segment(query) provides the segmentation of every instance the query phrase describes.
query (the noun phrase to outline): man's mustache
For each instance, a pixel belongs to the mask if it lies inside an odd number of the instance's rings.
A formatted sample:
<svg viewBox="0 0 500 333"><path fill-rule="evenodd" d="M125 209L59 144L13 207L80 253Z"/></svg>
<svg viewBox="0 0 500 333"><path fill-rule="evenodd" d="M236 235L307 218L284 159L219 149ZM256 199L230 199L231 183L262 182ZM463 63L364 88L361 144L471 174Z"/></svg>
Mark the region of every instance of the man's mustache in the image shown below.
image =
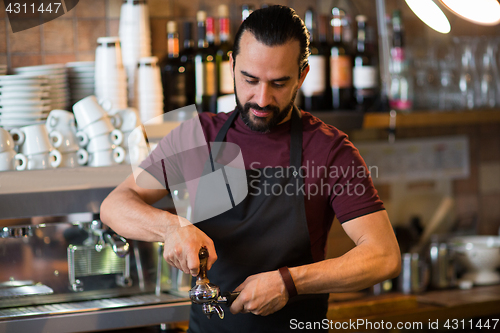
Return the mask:
<svg viewBox="0 0 500 333"><path fill-rule="evenodd" d="M254 103L246 103L245 106L245 110L249 110L251 108L260 111L267 111L278 112L280 111L278 107L274 106L269 106L261 107L258 105Z"/></svg>

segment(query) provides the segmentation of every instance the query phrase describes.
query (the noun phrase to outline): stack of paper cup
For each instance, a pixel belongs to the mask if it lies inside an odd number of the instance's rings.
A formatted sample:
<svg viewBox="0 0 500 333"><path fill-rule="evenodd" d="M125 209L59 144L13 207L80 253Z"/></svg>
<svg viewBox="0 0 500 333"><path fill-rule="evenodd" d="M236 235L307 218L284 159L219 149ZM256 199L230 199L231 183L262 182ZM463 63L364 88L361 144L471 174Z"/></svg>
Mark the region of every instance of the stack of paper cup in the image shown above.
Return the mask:
<svg viewBox="0 0 500 333"><path fill-rule="evenodd" d="M137 69L137 80L136 84L137 98L137 107L139 111L140 117L143 123L147 121L150 123L162 123L163 105L163 89L162 87L160 70L158 66L158 57L146 57L140 59Z"/></svg>
<svg viewBox="0 0 500 333"><path fill-rule="evenodd" d="M22 127L18 129L23 133L22 137L19 141L19 152L26 156L27 160L27 165L26 169L30 170L41 169L46 169L57 168L60 164L62 160L62 155L56 148L60 146L63 142L63 138L61 133L55 130L48 134L45 124L37 124Z"/></svg>
<svg viewBox="0 0 500 333"><path fill-rule="evenodd" d="M148 7L145 0L124 0L121 9L119 28L119 35L121 42L123 63L127 73L128 83L128 96L130 105L135 105L135 93L134 88L136 76L136 67L140 58L151 56L151 35L150 28Z"/></svg>
<svg viewBox="0 0 500 333"><path fill-rule="evenodd" d="M117 37L100 37L97 41L98 45L96 49L95 68L95 95L100 100L106 100L112 103L112 109L123 109L127 107L127 82L125 70L123 66L121 49L120 44L120 39Z"/></svg>
<svg viewBox="0 0 500 333"><path fill-rule="evenodd" d="M77 122L78 130L77 136L81 139L81 146L85 146L89 154L88 161L88 165L94 167L107 166L119 164L123 162L125 158L125 150L119 146L123 140L123 133L112 124L116 122L116 118L109 115L106 111L98 102L95 96L89 96L76 103L73 107L73 111Z"/></svg>
<svg viewBox="0 0 500 333"><path fill-rule="evenodd" d="M68 77L68 81L70 90L70 99L71 105L82 99L86 97L94 94L95 86L94 82L95 68L95 62L91 61L83 61L81 62L71 62L66 64L66 68Z"/></svg>
<svg viewBox="0 0 500 333"><path fill-rule="evenodd" d="M15 147L19 142L24 140L24 135L21 131L17 129L12 129L10 132L0 127L0 171L17 170L25 170L27 166L27 159L25 155L16 153Z"/></svg>
<svg viewBox="0 0 500 333"><path fill-rule="evenodd" d="M75 118L73 113L65 110L52 110L48 117L45 125L49 134L55 131L61 133L63 140L58 149L62 156L62 160L59 167L77 167L86 164L88 160L88 154L86 150L81 148L79 144L83 139L78 138L75 122Z"/></svg>

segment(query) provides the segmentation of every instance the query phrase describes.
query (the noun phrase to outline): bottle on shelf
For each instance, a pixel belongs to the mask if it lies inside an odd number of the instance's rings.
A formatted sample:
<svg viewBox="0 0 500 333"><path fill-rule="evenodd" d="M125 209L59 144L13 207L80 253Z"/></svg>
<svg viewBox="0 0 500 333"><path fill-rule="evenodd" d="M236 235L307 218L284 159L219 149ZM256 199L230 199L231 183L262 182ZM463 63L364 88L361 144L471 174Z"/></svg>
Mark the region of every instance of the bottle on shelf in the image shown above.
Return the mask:
<svg viewBox="0 0 500 333"><path fill-rule="evenodd" d="M218 7L219 21L219 36L220 44L217 49L216 55L216 59L218 78L218 96L228 95L234 93L234 84L230 69L229 56L232 49L232 45L230 41L230 29L229 10L227 5L221 5Z"/></svg>
<svg viewBox="0 0 500 333"><path fill-rule="evenodd" d="M162 81L164 98L164 113L186 106L187 102L186 97L186 80L185 69L179 57L179 38L177 22L173 21L169 21L167 24L167 54L160 63Z"/></svg>
<svg viewBox="0 0 500 333"><path fill-rule="evenodd" d="M342 18L344 15L344 11L336 7L332 8L333 20L332 18L333 33L333 42L330 54L330 83L332 94L332 106L333 110L346 110L351 109L352 105L352 57L348 52L348 48L343 41L342 26Z"/></svg>
<svg viewBox="0 0 500 333"><path fill-rule="evenodd" d="M411 111L413 104L413 81L408 70L408 63L405 55L404 44L404 34L400 10L394 10L391 21L392 23L392 39L393 43L391 50L391 74L389 92L388 97L389 101L389 105L392 110L407 112Z"/></svg>
<svg viewBox="0 0 500 333"><path fill-rule="evenodd" d="M184 67L184 72L186 87L185 86L186 105L191 105L196 103L196 84L195 65L194 61L196 53L195 44L193 34L193 22L187 21L183 23L183 48L180 53L179 57L181 62Z"/></svg>
<svg viewBox="0 0 500 333"><path fill-rule="evenodd" d="M328 106L328 96L327 92L328 88L328 69L327 65L329 58L329 50L324 43L321 43L317 37L316 29L314 28L315 16L313 9L309 8L305 14L305 24L310 34L310 42L309 71L301 88L301 91L303 95L302 104L302 108L307 111L316 111L329 109Z"/></svg>
<svg viewBox="0 0 500 333"><path fill-rule="evenodd" d="M378 81L379 79L377 65L377 58L368 45L367 34L367 17L363 15L359 15L356 17L357 27L356 50L354 55L353 78L353 89L355 108L360 111L373 111L378 95Z"/></svg>
<svg viewBox="0 0 500 333"><path fill-rule="evenodd" d="M205 11L199 11L197 14L198 40L198 48L195 57L196 92L196 103L199 112L210 111L208 112L217 113L217 97L216 92L217 88L216 81L216 62L214 48L209 47L209 43L206 37L211 33L206 30L213 29L213 23L210 28L210 24L206 25L207 16Z"/></svg>

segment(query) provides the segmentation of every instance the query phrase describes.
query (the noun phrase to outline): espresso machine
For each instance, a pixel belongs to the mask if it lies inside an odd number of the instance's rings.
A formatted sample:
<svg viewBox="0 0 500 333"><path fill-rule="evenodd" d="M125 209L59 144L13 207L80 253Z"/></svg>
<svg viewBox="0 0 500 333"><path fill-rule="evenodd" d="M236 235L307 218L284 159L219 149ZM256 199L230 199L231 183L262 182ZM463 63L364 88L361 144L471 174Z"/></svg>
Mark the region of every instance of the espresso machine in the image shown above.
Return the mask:
<svg viewBox="0 0 500 333"><path fill-rule="evenodd" d="M112 189L130 174L130 165L99 168L86 168L0 172L0 332L86 332L158 325L188 321L191 302L188 294L191 287L191 276L169 266L163 258L163 247L161 243L127 240L107 228L99 219L99 205ZM172 198L165 198L154 206L167 210L173 207ZM15 219L23 224L4 223ZM45 222L34 222L40 216Z"/></svg>

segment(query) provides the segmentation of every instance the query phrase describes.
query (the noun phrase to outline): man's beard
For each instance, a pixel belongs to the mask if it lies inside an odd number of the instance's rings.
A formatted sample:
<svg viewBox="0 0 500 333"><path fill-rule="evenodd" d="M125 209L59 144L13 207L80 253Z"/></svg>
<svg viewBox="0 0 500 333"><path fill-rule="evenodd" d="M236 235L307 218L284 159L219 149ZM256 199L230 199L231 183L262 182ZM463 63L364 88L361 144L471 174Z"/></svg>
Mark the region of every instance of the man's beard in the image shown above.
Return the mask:
<svg viewBox="0 0 500 333"><path fill-rule="evenodd" d="M246 102L243 107L240 103L236 89L236 86L234 86L235 95L236 99L236 111L239 111L242 119L245 124L253 131L264 133L268 132L286 118L290 110L293 106L297 93L297 89L293 96L287 106L281 110L275 106L271 106L261 107L255 103ZM253 121L250 117L250 108L261 111L271 111L271 117L268 121L268 118L256 117L254 114Z"/></svg>

